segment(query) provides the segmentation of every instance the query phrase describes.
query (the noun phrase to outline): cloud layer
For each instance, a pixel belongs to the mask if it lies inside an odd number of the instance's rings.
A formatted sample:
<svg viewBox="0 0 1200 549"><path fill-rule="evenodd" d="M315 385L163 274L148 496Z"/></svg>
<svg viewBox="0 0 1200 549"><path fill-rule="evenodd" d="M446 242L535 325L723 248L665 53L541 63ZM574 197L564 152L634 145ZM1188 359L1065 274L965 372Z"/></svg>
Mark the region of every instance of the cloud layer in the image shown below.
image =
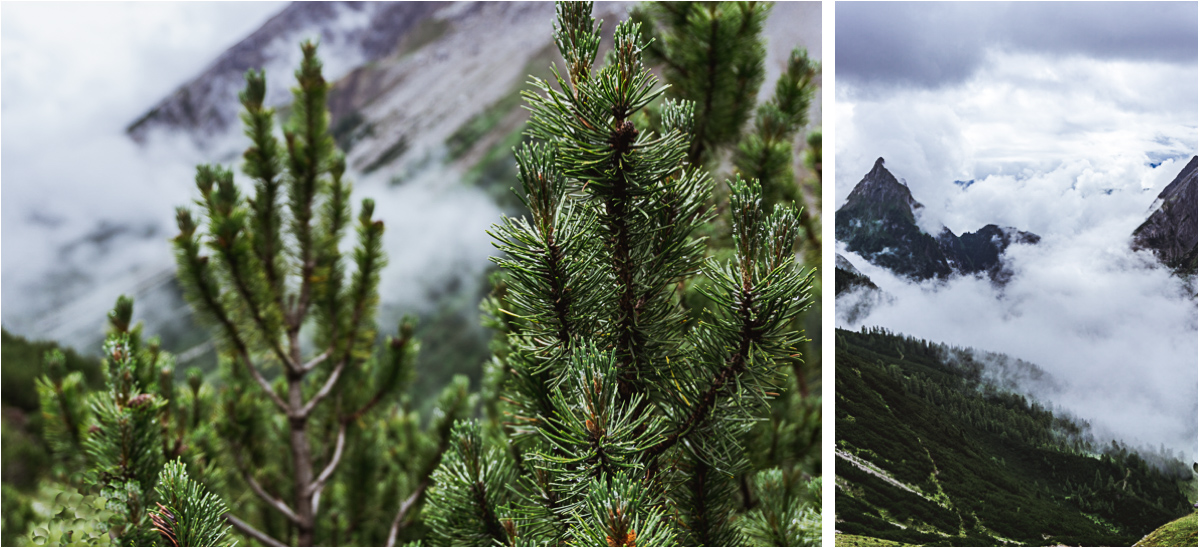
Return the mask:
<svg viewBox="0 0 1200 549"><path fill-rule="evenodd" d="M177 140L159 139L151 149L141 151L123 135L123 128L156 101L282 7L282 3L225 4L191 3L182 4L4 3L0 37L2 109L4 200L2 204L4 323L10 330L34 311L75 299L88 286L123 279L101 306L107 308L118 293L131 291L130 282L173 265L166 240L172 230L174 206L186 204L192 196L194 164L205 160Z"/></svg>
<svg viewBox="0 0 1200 549"><path fill-rule="evenodd" d="M959 234L993 223L1040 234L1041 244L1013 246L1006 255L1016 275L1002 291L974 277L919 285L900 279L852 254L845 255L894 299L881 301L867 317L838 324L851 328L876 325L935 341L1005 353L1041 366L1064 384L1052 400L1133 444L1164 445L1195 458L1197 434L1197 315L1192 290L1155 263L1150 253L1129 250L1130 234L1147 216L1156 196L1197 153L1197 9L1194 3L852 3L837 5L836 199L839 207L878 156L924 206L922 227L947 227Z"/></svg>

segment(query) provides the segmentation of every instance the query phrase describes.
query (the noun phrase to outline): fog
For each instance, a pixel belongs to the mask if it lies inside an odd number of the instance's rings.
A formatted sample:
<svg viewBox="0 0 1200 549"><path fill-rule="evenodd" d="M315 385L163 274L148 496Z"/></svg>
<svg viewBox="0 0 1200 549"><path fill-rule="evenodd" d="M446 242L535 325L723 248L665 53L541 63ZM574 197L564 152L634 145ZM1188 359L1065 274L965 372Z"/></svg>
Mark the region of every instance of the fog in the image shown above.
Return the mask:
<svg viewBox="0 0 1200 549"><path fill-rule="evenodd" d="M126 126L283 7L284 3L220 3L142 3L120 4L3 3L2 32L2 180L2 316L5 328L24 335L82 345L103 332L104 313L121 293L138 293L173 272L174 261L169 239L176 234L174 207L194 204L194 165L216 161L237 169L241 162L236 152L248 145L237 127L207 150L220 152L217 156L196 149L191 138L158 132L141 148L123 133ZM390 261L380 280L385 323L402 314L424 312L435 306L432 295L460 289L472 292L493 251L485 229L499 217L500 210L484 192L457 184L462 176L435 163L402 186L393 186L386 175L367 177L352 172L355 212L364 196L377 200L376 216L385 222L384 247ZM245 194L253 191L250 182L238 172L237 179ZM339 67L339 59L329 58L325 65Z"/></svg>
<svg viewBox="0 0 1200 549"><path fill-rule="evenodd" d="M1130 251L1129 235L1144 218L1147 201L1124 196L1087 200L1077 191L1046 205L1042 222L1026 224L1044 237L1038 245L1012 245L1005 258L1015 275L1002 289L981 277L960 277L944 282L915 283L869 263L839 243L839 251L891 298L877 299L867 315L852 319L839 314L839 327L885 326L890 330L938 342L1003 353L1038 365L1061 385L1056 390L1040 392L1027 387L1027 393L1060 406L1093 424L1098 433L1112 432L1133 446L1167 447L1195 457L1197 434L1197 305L1187 284L1157 264L1151 253ZM1144 174L1129 174L1131 187L1140 179L1169 180L1182 164L1174 162ZM988 189L988 179L969 188L960 200L969 203L977 187ZM859 298L850 296L839 299L839 309ZM979 201L993 200L989 193L980 192ZM1046 179L1064 176L1054 171Z"/></svg>

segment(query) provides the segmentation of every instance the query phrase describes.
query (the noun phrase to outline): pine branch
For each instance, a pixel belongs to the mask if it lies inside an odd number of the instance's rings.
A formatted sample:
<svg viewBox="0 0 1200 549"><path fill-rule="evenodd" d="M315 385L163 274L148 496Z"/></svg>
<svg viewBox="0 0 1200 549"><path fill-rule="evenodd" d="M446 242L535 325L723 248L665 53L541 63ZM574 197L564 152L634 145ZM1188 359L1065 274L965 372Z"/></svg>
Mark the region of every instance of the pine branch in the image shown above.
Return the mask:
<svg viewBox="0 0 1200 549"><path fill-rule="evenodd" d="M378 282L378 270L383 263L378 250L378 244L383 232L383 222L371 220L374 204L370 199L364 200L360 220L360 231L362 246L359 252L358 271L354 285L356 290L354 311L347 337L344 355L334 368L326 382L302 408L299 415L305 418L325 398L331 393L347 363L352 359L353 352L360 327L366 320L367 313L372 301L379 299L374 292Z"/></svg>
<svg viewBox="0 0 1200 549"><path fill-rule="evenodd" d="M737 353L732 356L727 364L717 375L682 425L669 435L661 442L648 450L647 457L653 459L672 447L683 437L706 420L711 409L715 403L717 397L727 384L731 382L736 376L745 370L746 366L745 358L748 354L751 342L751 332L743 332L743 337Z"/></svg>
<svg viewBox="0 0 1200 549"><path fill-rule="evenodd" d="M217 324L223 328L226 336L234 345L236 356L258 384L281 411L290 416L292 411L256 368L250 358L247 346L240 336L236 327L221 303L208 264L207 258L198 256L199 247L195 235L196 226L187 210L179 208L177 218L181 233L175 240L179 262L185 266L183 279L185 284L203 307L205 312L215 318Z"/></svg>
<svg viewBox="0 0 1200 549"><path fill-rule="evenodd" d="M511 488L514 471L504 455L493 448L484 448L478 423L473 421L456 423L452 434L448 458L432 476L433 489L432 499L440 504L430 510L427 520L438 536L438 544L450 546L476 546L507 542L506 532L495 511L507 500L506 494Z"/></svg>
<svg viewBox="0 0 1200 549"><path fill-rule="evenodd" d="M165 465L159 475L157 489L163 502L157 504L158 510L149 512L155 531L174 546L193 547L203 547L220 546L229 528L221 517L227 510L227 506L215 495L206 491L202 486L188 477L182 461L176 460Z"/></svg>
<svg viewBox="0 0 1200 549"><path fill-rule="evenodd" d="M269 342L270 347L283 365L290 370L295 370L300 367L281 347L278 337L274 337L264 318L257 301L251 292L245 279L244 266L240 266L232 251L232 246L222 247L222 254L229 267L235 287L239 295L250 310L252 317L264 340Z"/></svg>
<svg viewBox="0 0 1200 549"><path fill-rule="evenodd" d="M249 311L254 324L261 334L263 341L269 343L279 359L289 370L293 370L299 365L284 353L260 306L260 292L251 287L247 270L254 267L245 261L255 256L249 253L251 246L245 233L245 216L240 204L242 200L233 180L232 172L217 166L202 165L197 168L196 183L203 197L209 213L211 230L209 246L219 253L238 296Z"/></svg>
<svg viewBox="0 0 1200 549"><path fill-rule="evenodd" d="M256 197L251 203L255 213L253 220L254 248L264 269L265 277L272 291L274 303L280 312L284 311L284 274L280 273L277 263L282 246L276 246L283 241L278 233L282 222L277 209L278 191L282 169L279 144L273 133L274 109L263 108L266 91L264 71L249 70L245 76L247 87L239 96L245 110L242 116L246 134L254 143L243 155L244 160L243 172L258 181Z"/></svg>

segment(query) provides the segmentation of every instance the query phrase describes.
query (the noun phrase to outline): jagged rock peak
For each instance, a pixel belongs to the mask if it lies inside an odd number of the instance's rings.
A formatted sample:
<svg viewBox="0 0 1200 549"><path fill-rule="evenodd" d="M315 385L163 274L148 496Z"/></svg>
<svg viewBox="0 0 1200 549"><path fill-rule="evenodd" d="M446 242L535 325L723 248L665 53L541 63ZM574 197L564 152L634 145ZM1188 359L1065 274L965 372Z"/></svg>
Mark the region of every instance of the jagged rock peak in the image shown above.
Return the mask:
<svg viewBox="0 0 1200 549"><path fill-rule="evenodd" d="M900 181L884 166L885 162L884 158L880 157L875 162L872 168L855 187L847 199L846 207L853 207L862 204L870 204L882 206L893 206L900 205L907 206L910 211L924 207L914 199L908 186Z"/></svg>
<svg viewBox="0 0 1200 549"><path fill-rule="evenodd" d="M1186 187L1196 188L1197 180L1198 157L1194 155L1189 162L1181 171L1172 182L1165 187L1158 197L1159 200L1168 201L1186 195L1190 190ZM1194 190L1190 191L1194 194Z"/></svg>
<svg viewBox="0 0 1200 549"><path fill-rule="evenodd" d="M1041 240L1038 235L1013 228L989 224L975 232L958 235L943 226L937 234L927 233L917 225L916 211L923 207L915 201L908 187L899 181L884 167L884 158L879 158L871 170L856 186L843 206L836 212L835 229L836 238L847 245L848 250L856 253L872 264L887 268L896 274L918 280L964 275L985 274L1002 286L1013 274L1001 258L1011 244L1036 244Z"/></svg>

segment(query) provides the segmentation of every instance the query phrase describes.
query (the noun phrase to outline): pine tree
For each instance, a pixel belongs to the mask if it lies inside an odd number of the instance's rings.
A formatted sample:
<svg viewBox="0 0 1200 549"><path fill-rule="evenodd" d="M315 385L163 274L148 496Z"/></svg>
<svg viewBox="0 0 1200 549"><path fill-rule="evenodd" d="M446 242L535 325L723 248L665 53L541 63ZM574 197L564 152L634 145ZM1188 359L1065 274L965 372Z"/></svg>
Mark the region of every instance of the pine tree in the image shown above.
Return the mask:
<svg viewBox="0 0 1200 549"><path fill-rule="evenodd" d="M123 380L137 384L135 407L119 404L96 408L80 374L64 375L59 355L48 356L48 375L37 382L56 469L85 472L92 462L92 424L115 412L153 417L156 428L137 431L148 458L160 464L182 459L190 477L201 481L227 502L237 502L234 513L221 512L238 534L262 544L389 545L415 540L424 531L421 512L433 472L447 450L454 421L469 416L479 403L465 376L456 376L436 400L431 416L422 419L405 393L412 383L418 346L411 319L401 320L398 334L376 345L374 321L379 273L385 263L381 248L383 223L372 218L373 202L365 199L356 220L358 244L352 251L340 250L351 219L350 184L343 179L345 164L328 135L325 88L314 44L305 44L290 121L279 140L274 127L275 110L264 107L265 81L262 71L250 71L241 99L246 133L253 143L244 154L243 172L256 184L253 196L242 196L229 169L205 164L196 170L204 226L184 207L176 212L181 232L174 240L181 284L199 316L213 327L220 345L219 381L214 387L199 368L189 369L178 386L172 358L153 339L143 342L140 325L132 325L132 301L122 297L110 318L112 334L128 352ZM126 493L128 512L112 514L114 524L137 523L134 533L147 543L162 537L145 528L151 508L157 469L142 468L134 491ZM96 497L85 474L63 477L87 497ZM111 462L112 449L97 447L95 455ZM103 479L126 479L119 469Z"/></svg>
<svg viewBox="0 0 1200 549"><path fill-rule="evenodd" d="M62 463L85 471L80 487L87 495L68 496L61 515L45 526L33 529L34 542L94 545L109 540L127 546L150 546L158 542L155 505L172 510L173 521L185 520L187 531L205 530L222 535L175 537L195 546L215 546L222 543L224 522L219 513L194 513L199 507L224 509L218 498L190 480L185 491L175 491L171 486L187 476L180 462L162 464L184 452L181 444L171 444L186 418L174 411L178 402L173 393L174 358L160 349L157 340L142 341L141 325L131 325L133 301L123 295L109 315L110 331L104 346L106 389L89 394L81 388L77 372L61 378L62 353L47 354L47 374L37 381L50 445ZM103 512L96 512L101 501Z"/></svg>
<svg viewBox="0 0 1200 549"><path fill-rule="evenodd" d="M235 184L233 171L214 165L198 166L196 178L204 220L199 224L186 207L178 210L179 235L174 239L182 286L190 303L219 335L226 389L221 392L221 417L212 436L226 442L219 453L235 474L231 482L248 488L259 498L259 506L241 506L230 520L237 530L262 544L279 545L294 532L293 544L382 543L388 532L384 509L403 509L390 531L392 540L407 510L423 497L425 480L440 459L440 444L422 437L417 415L404 410L392 415L375 413L393 407L411 380L416 347L410 322L401 323L400 333L375 350L379 275L386 262L382 249L383 222L373 218L374 202L364 198L356 219L352 215L345 160L336 149L328 128L327 89L314 43L305 43L289 120L279 141L274 128L275 111L264 106L265 78L261 71L250 71L241 99L246 134L253 143L245 152L242 170L254 183L254 196L244 196ZM464 378L449 386L440 404L442 440L448 439L450 424L471 406ZM391 446L409 444L411 463L396 464L387 459ZM358 243L351 252L342 248L349 225L354 224Z"/></svg>
<svg viewBox="0 0 1200 549"><path fill-rule="evenodd" d="M495 260L509 275L502 292L484 305L512 324L502 352L489 366L488 378L503 393L502 418L489 424L463 423L456 427L453 444L436 474L428 511L435 544L738 545L748 540L736 521L735 478L749 466L743 441L750 424L765 413L802 338L790 324L807 307L812 276L797 267L793 250L799 228L797 213L787 206L764 209L760 185L737 177L730 181L733 257L724 263L704 258L705 242L694 234L712 218L710 179L704 170L686 160L696 134L694 104L667 99L661 110L661 134L637 127L638 113L665 93L641 59L643 47L637 23L617 25L614 48L603 67L593 70L601 39L588 3L559 3L555 39L567 67L554 82L537 82L539 93L526 93L532 114L527 135L537 143L518 147L516 157L528 218L503 220L491 233L506 256ZM701 286L714 306L703 313L680 307L679 283L699 273L708 281Z"/></svg>
<svg viewBox="0 0 1200 549"><path fill-rule="evenodd" d="M695 125L688 153L689 162L698 165L710 165L720 151L733 146L741 139L743 129L755 107L755 97L764 79L765 42L761 35L771 5L767 2L646 2L634 9L630 18L641 25L647 63L662 67L663 78L671 87L667 90L668 97L691 100L695 105Z"/></svg>
<svg viewBox="0 0 1200 549"><path fill-rule="evenodd" d="M670 87L667 95L701 104L717 105L712 109L698 109L696 127L723 127L725 138L700 147L694 142L690 153L702 148L708 157L689 156L691 161L714 165L724 152L731 151L732 174L760 182L766 207L794 203L800 206L801 237L796 244L807 266L819 267L821 250L819 214L821 183L821 134L819 128L808 133L802 157L804 166L813 177L798 181L795 169L799 133L808 123L808 111L818 85L821 67L802 49L794 49L769 98L755 108L753 100L759 89L765 52L762 22L772 5L759 2L676 3L647 2L634 9L633 18L644 23L642 36L653 40L648 47L648 59L660 69ZM818 348L803 341L789 381L773 403L768 421L757 423L743 444L756 450L750 456L752 467L738 478L741 506L750 510L761 500L780 502L807 502L807 496L791 499L755 494L753 475L777 468L789 480L771 486L796 486L811 475L820 475L820 357ZM708 236L709 253L723 259L733 254L727 187L716 185L713 200L719 216L702 232ZM713 305L698 292L695 282L689 284L683 300L690 308L700 310ZM820 308L796 319L794 327L820 331ZM820 280L814 279L814 301L820 303Z"/></svg>

